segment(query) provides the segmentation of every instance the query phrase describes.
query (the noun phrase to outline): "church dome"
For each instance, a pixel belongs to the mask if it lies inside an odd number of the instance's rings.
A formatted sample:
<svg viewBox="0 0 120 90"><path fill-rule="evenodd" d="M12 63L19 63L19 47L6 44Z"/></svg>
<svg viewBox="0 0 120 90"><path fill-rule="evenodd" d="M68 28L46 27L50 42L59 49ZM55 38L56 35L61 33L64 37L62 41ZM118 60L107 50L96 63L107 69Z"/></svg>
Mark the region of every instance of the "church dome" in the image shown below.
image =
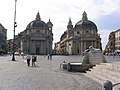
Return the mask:
<svg viewBox="0 0 120 90"><path fill-rule="evenodd" d="M90 28L97 29L97 27L92 21L88 20L82 20L78 22L77 22L75 26L75 28Z"/></svg>
<svg viewBox="0 0 120 90"><path fill-rule="evenodd" d="M75 26L75 28L84 28L97 29L97 25L96 27L95 23L91 22L93 21L88 20L86 12L85 13L84 11L82 20L78 21Z"/></svg>
<svg viewBox="0 0 120 90"><path fill-rule="evenodd" d="M36 16L36 19L31 22L27 25L27 28L35 28L48 29L48 28L47 24L43 21L42 21L40 17L39 12L38 12Z"/></svg>

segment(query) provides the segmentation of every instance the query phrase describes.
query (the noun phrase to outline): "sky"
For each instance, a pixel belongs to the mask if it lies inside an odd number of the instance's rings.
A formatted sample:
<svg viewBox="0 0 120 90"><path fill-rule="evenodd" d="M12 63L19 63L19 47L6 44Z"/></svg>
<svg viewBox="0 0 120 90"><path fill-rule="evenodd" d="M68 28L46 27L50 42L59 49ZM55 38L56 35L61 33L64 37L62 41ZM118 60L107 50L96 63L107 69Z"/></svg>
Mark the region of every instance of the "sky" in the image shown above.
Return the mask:
<svg viewBox="0 0 120 90"><path fill-rule="evenodd" d="M104 49L108 41L109 33L116 30L120 29L120 0L17 0L16 13L16 18L17 26L15 30L15 34L17 35L19 33L25 30L28 24L36 18L36 15L39 11L41 19L41 20L47 23L49 19L50 17L50 19L53 24L53 37L54 39L53 44L59 41L61 36L67 29L69 18L71 18L73 26L75 26L76 23L82 19L82 15L84 11L86 11L88 18L88 19L96 24L98 29L98 34L100 34L103 49ZM15 1L16 0L1 0L0 5L0 22L7 30L7 39L11 39L13 38L14 22Z"/></svg>

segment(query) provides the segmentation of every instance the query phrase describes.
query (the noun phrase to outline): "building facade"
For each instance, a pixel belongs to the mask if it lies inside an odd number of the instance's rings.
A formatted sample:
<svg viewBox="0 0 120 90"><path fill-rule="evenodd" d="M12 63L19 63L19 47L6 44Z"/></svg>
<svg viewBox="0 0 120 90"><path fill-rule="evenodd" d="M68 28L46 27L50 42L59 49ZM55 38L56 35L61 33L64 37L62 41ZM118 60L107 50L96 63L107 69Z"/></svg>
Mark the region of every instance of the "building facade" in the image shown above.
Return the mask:
<svg viewBox="0 0 120 90"><path fill-rule="evenodd" d="M60 52L60 42L58 42L54 44L54 54L60 54L61 50Z"/></svg>
<svg viewBox="0 0 120 90"><path fill-rule="evenodd" d="M7 39L7 53L11 54L13 50L13 39L9 39L8 41Z"/></svg>
<svg viewBox="0 0 120 90"><path fill-rule="evenodd" d="M119 29L115 31L115 50L120 50L120 29Z"/></svg>
<svg viewBox="0 0 120 90"><path fill-rule="evenodd" d="M100 34L99 36L98 33L97 26L92 21L88 20L86 12L84 10L84 13L82 15L82 20L78 21L75 25L74 28L71 20L70 18L67 26L67 29L62 35L59 42L55 43L55 47L54 50L56 53L57 54L72 54L70 55L82 54L85 50L89 48L89 46L93 46L95 48L103 50L102 49Z"/></svg>
<svg viewBox="0 0 120 90"><path fill-rule="evenodd" d="M120 53L120 29L119 29L115 31L114 31L109 34L109 39L105 49L106 54L107 53L115 53L113 52L117 53Z"/></svg>
<svg viewBox="0 0 120 90"><path fill-rule="evenodd" d="M115 32L111 32L109 35L109 39L107 44L105 48L105 52L107 52L111 53L115 52Z"/></svg>
<svg viewBox="0 0 120 90"><path fill-rule="evenodd" d="M17 50L21 52L25 52L24 53L26 52L30 54L36 54L40 55L41 53L41 55L46 54L51 54L52 52L52 50L53 36L52 29L53 25L50 20L46 23L45 22L41 20L41 18L39 14L39 11L36 16L35 20L31 21L27 26L25 30L17 35L15 39L15 43L17 44Z"/></svg>
<svg viewBox="0 0 120 90"><path fill-rule="evenodd" d="M7 29L4 28L2 24L0 24L0 55L2 53L6 53L6 46L7 34Z"/></svg>

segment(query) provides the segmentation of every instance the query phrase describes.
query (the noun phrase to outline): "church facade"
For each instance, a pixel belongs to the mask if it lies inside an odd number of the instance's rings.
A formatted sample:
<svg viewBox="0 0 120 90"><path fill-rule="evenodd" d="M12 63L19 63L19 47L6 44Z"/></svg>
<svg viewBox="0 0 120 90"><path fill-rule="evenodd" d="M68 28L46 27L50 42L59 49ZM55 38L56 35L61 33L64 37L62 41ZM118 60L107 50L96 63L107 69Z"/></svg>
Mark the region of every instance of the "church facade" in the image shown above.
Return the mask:
<svg viewBox="0 0 120 90"><path fill-rule="evenodd" d="M45 22L41 20L41 18L39 14L39 11L36 16L35 20L31 21L27 26L25 30L17 35L16 38L15 43L16 41L17 46L20 46L16 49L19 50L21 52L32 54L43 55L47 54L51 54L52 52L52 50L53 36L52 29L53 25L50 20L46 23Z"/></svg>
<svg viewBox="0 0 120 90"><path fill-rule="evenodd" d="M94 48L101 49L102 51L101 39L99 34L98 33L97 26L92 21L88 20L86 12L84 10L84 13L82 15L82 20L78 21L73 28L73 25L70 17L67 27L67 29L62 35L59 42L55 43L54 52L57 54L69 54L73 55L82 54L85 50L89 48L89 46L93 46Z"/></svg>

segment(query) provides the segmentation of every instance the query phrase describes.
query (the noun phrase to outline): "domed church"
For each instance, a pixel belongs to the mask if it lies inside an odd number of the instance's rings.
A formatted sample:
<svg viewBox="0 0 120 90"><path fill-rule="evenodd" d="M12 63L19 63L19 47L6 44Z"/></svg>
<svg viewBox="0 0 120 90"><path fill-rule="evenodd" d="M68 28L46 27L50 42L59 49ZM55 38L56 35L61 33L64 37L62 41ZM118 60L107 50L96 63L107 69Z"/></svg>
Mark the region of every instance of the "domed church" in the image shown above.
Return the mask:
<svg viewBox="0 0 120 90"><path fill-rule="evenodd" d="M51 21L49 20L46 24L45 22L41 20L41 18L39 14L39 11L36 16L35 20L32 21L27 25L26 30L25 30L18 35L21 37L21 43L20 41L21 46L20 49L21 47L21 52L26 52L30 54L36 54L40 55L41 53L41 55L46 54L51 54L52 52L52 50L53 36L52 29L53 25Z"/></svg>
<svg viewBox="0 0 120 90"><path fill-rule="evenodd" d="M102 51L101 40L100 35L98 35L98 32L97 27L94 22L93 22L89 20L88 20L86 12L84 11L82 15L82 20L78 21L73 28L72 22L70 17L67 27L67 29L62 35L59 42L55 43L55 50L56 54L71 54L73 55L82 54L84 51L85 50L89 48L89 46L93 46L94 48L101 49Z"/></svg>

